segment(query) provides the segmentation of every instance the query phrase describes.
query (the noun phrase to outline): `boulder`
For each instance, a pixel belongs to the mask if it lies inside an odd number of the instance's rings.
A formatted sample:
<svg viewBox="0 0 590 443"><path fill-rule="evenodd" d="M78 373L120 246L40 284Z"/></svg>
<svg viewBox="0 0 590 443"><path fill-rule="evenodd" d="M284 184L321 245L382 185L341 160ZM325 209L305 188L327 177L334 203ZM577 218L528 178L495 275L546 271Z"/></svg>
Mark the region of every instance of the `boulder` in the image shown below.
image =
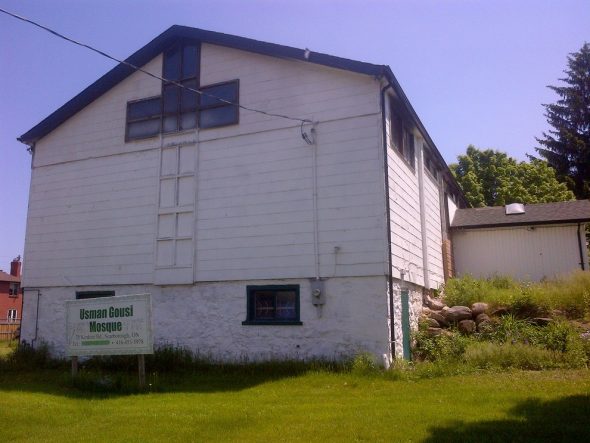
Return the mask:
<svg viewBox="0 0 590 443"><path fill-rule="evenodd" d="M443 309L445 305L442 301L428 297L426 301L427 306L431 309L437 311L439 311Z"/></svg>
<svg viewBox="0 0 590 443"><path fill-rule="evenodd" d="M490 321L490 317L487 314L483 313L479 313L481 314L477 315L475 321L477 325L478 325L483 322Z"/></svg>
<svg viewBox="0 0 590 443"><path fill-rule="evenodd" d="M489 333L493 331L494 325L492 321L488 320L484 321L483 321L478 324L477 325L477 331L481 333Z"/></svg>
<svg viewBox="0 0 590 443"><path fill-rule="evenodd" d="M492 312L491 315L496 317L503 316L509 314L509 310L507 308L503 307L499 307Z"/></svg>
<svg viewBox="0 0 590 443"><path fill-rule="evenodd" d="M442 327L441 326L439 322L435 319L431 317L429 317L425 319L425 320L429 327L438 328Z"/></svg>
<svg viewBox="0 0 590 443"><path fill-rule="evenodd" d="M457 322L463 320L471 319L473 315L469 307L463 306L454 306L445 311L445 318L450 322Z"/></svg>
<svg viewBox="0 0 590 443"><path fill-rule="evenodd" d="M464 334L471 334L475 332L476 330L476 324L473 320L467 319L459 321L458 326L459 331Z"/></svg>
<svg viewBox="0 0 590 443"><path fill-rule="evenodd" d="M436 336L441 335L442 331L444 331L440 328L430 327L427 330L428 335L429 335L432 337Z"/></svg>
<svg viewBox="0 0 590 443"><path fill-rule="evenodd" d="M474 318L481 314L485 313L488 309L489 307L487 303L481 302L477 302L472 304L471 308L472 312L472 314Z"/></svg>
<svg viewBox="0 0 590 443"><path fill-rule="evenodd" d="M449 326L449 324L446 319L445 316L440 313L436 312L431 312L429 315L429 317L435 320L439 323L440 326L447 327Z"/></svg>

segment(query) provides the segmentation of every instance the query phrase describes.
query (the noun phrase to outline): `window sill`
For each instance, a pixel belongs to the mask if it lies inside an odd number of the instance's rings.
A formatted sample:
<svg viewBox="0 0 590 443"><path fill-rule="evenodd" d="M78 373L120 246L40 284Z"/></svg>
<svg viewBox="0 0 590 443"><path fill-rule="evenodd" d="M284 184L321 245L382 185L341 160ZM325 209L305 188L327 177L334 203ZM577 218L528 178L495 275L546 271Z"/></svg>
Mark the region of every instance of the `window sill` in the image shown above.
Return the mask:
<svg viewBox="0 0 590 443"><path fill-rule="evenodd" d="M304 324L300 321L276 321L268 320L264 321L260 320L261 321L255 321L247 320L242 322L242 325L263 325L284 326L288 326L301 325Z"/></svg>

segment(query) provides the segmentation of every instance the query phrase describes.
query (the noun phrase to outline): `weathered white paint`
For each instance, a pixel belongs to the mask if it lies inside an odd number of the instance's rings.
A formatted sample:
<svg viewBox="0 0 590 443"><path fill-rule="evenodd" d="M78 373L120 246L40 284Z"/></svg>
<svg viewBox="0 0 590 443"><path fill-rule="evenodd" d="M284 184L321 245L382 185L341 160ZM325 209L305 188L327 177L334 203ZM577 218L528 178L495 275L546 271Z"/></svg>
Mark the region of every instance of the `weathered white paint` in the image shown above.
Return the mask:
<svg viewBox="0 0 590 443"><path fill-rule="evenodd" d="M248 281L222 282L167 286L109 286L119 295L145 292L152 293L154 342L156 346L166 344L185 347L206 356L224 360L321 357L330 359L350 356L359 352L368 352L380 356L388 351L386 280L384 276L373 277L336 278L325 280L326 300L320 315L317 309L311 304L310 280ZM246 286L254 284L300 284L302 326L263 326L241 325L246 318ZM40 298L37 342L47 342L56 354L63 355L65 351L65 301L75 299L75 290L95 290L97 287L54 287L43 290ZM33 313L24 319L22 339L30 343L34 337L34 310L27 309ZM35 307L36 297L27 295L25 299L29 308Z"/></svg>
<svg viewBox="0 0 590 443"><path fill-rule="evenodd" d="M577 224L567 226L531 226L504 228L465 230L457 230L453 232L453 242L456 270L459 275L470 274L477 277L487 277L495 274L512 276L518 279L536 281L546 278L551 278L580 268L580 263L577 233ZM584 248L584 259L587 263L588 259Z"/></svg>
<svg viewBox="0 0 590 443"><path fill-rule="evenodd" d="M444 276L442 252L441 246L442 242L441 217L440 199L439 194L440 193L439 182L430 174L428 170L424 169L424 179L423 183L424 189L425 210L424 214L426 225L427 251L428 266L430 287L436 289L444 284Z"/></svg>

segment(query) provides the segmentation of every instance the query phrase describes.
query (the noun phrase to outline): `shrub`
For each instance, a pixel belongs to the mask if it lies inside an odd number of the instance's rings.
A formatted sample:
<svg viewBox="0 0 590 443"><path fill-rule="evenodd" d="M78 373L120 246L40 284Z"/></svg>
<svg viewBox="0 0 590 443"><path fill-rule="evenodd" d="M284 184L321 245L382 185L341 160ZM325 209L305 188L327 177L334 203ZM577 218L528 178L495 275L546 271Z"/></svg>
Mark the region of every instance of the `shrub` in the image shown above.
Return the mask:
<svg viewBox="0 0 590 443"><path fill-rule="evenodd" d="M563 363L561 356L557 353L549 350L520 343L503 343L483 342L468 347L464 356L465 362L469 365L479 369L507 369L509 368L531 370L537 370L562 367Z"/></svg>
<svg viewBox="0 0 590 443"><path fill-rule="evenodd" d="M414 335L414 340L415 344L413 354L415 358L422 361L426 360L431 362L457 359L461 357L465 351L467 344L474 339L455 333L442 334L437 336L430 336L426 329L421 329Z"/></svg>
<svg viewBox="0 0 590 443"><path fill-rule="evenodd" d="M377 373L379 369L376 364L372 355L367 353L361 353L356 355L351 364L351 372L355 374L362 375L367 375Z"/></svg>
<svg viewBox="0 0 590 443"><path fill-rule="evenodd" d="M52 357L50 353L49 346L45 343L41 342L35 347L25 342L18 345L14 350L4 358L0 360L0 369L5 370L45 369L65 367L67 362L63 359Z"/></svg>

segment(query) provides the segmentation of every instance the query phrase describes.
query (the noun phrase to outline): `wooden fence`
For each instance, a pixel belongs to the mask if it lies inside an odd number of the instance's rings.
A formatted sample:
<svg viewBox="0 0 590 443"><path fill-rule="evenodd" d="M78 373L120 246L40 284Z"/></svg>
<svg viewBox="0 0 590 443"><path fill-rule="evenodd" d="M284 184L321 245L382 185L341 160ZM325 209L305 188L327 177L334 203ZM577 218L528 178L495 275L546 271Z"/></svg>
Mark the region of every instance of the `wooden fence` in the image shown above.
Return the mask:
<svg viewBox="0 0 590 443"><path fill-rule="evenodd" d="M20 331L20 320L12 320L8 321L4 320L0 320L0 341L5 340L12 340L16 339L19 335Z"/></svg>

